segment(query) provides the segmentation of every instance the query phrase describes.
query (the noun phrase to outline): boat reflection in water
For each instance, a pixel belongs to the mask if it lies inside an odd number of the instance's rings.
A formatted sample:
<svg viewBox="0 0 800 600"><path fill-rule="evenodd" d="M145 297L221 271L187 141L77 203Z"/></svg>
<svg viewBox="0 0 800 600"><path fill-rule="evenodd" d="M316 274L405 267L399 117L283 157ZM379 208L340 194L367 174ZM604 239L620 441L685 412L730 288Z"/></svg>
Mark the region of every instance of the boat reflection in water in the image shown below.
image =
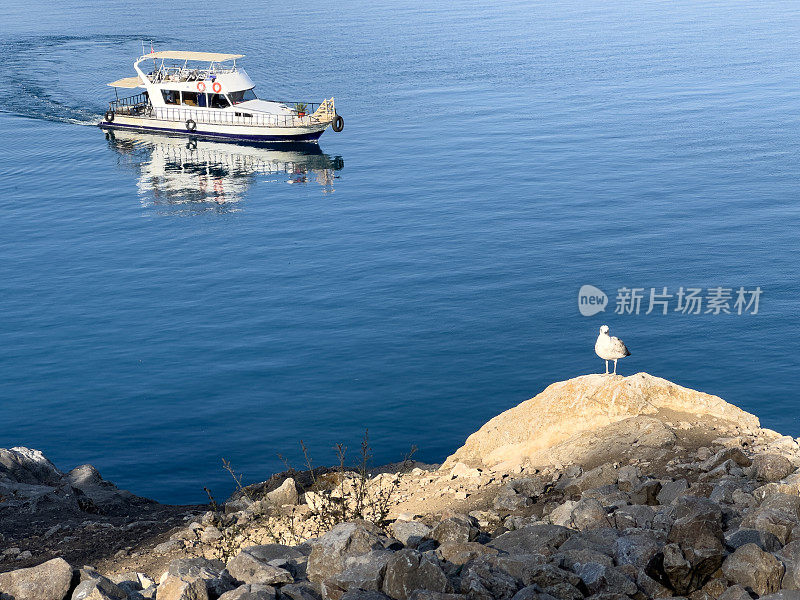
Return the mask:
<svg viewBox="0 0 800 600"><path fill-rule="evenodd" d="M120 163L138 170L138 190L144 206L171 207L178 211L202 212L207 210L226 211L236 210L235 205L243 199L250 186L257 182L304 184L308 183L321 186L323 193L333 192L337 172L343 168L343 159L324 154L317 144L300 144L246 145L126 131L110 131L105 134L110 147L120 155Z"/></svg>

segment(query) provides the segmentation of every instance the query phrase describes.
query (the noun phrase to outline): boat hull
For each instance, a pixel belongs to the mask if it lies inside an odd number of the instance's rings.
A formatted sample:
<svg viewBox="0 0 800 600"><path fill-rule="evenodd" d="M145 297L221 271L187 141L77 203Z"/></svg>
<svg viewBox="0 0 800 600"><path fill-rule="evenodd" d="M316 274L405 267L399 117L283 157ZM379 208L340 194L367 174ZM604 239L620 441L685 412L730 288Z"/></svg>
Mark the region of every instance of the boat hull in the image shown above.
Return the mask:
<svg viewBox="0 0 800 600"><path fill-rule="evenodd" d="M258 142L316 142L325 130L329 124L295 127L273 127L198 123L195 131L188 131L184 122L170 121L156 119L135 117L124 115L117 115L113 121L101 121L98 126L104 129L112 129L168 133L196 138L239 140Z"/></svg>

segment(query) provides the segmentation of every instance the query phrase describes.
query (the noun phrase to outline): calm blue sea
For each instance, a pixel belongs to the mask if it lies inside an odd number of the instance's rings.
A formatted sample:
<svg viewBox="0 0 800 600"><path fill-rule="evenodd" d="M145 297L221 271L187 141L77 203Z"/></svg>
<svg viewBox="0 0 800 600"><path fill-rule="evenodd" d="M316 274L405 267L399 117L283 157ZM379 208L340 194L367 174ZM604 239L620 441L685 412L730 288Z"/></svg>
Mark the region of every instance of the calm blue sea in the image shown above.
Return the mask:
<svg viewBox="0 0 800 600"><path fill-rule="evenodd" d="M284 468L278 454L300 467L303 439L317 464L333 463L336 442L355 448L368 428L377 464L401 459L414 444L421 460L440 462L490 417L536 394L552 382L603 369L592 349L599 325L608 323L634 353L618 364L623 375L643 371L716 394L760 416L765 426L800 436L797 390L800 234L800 5L791 1L688 0L448 2L343 0L335 3L237 2L27 2L0 3L0 135L0 447L23 445L41 449L62 469L88 462L121 486L165 502L203 502L205 485L224 498L233 485L219 463L224 456L252 483ZM114 93L104 83L129 75L144 38L158 49L196 49L239 53L262 98L318 101L333 94L346 130L324 133L318 152L200 143L195 151L179 139L137 135L108 137L94 125ZM647 312L650 288L732 288L763 289L757 314L698 314ZM578 312L578 288L594 284L609 295L608 310L587 318ZM641 314L614 314L617 289L643 288Z"/></svg>

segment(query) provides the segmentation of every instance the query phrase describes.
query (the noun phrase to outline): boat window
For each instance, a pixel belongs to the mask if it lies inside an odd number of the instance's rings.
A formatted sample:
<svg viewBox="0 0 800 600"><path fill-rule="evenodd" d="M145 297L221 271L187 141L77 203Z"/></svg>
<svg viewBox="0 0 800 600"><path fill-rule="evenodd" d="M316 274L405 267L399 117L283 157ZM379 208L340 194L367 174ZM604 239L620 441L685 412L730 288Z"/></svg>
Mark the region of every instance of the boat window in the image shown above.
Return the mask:
<svg viewBox="0 0 800 600"><path fill-rule="evenodd" d="M179 104L179 92L175 90L162 89L162 93L165 104L171 105L175 105Z"/></svg>
<svg viewBox="0 0 800 600"><path fill-rule="evenodd" d="M229 105L227 98L222 94L210 94L209 106L212 108L227 108Z"/></svg>
<svg viewBox="0 0 800 600"><path fill-rule="evenodd" d="M204 93L198 93L197 96L197 106L202 107L206 107L207 105L207 95Z"/></svg>
<svg viewBox="0 0 800 600"><path fill-rule="evenodd" d="M233 105L246 101L258 99L253 89L251 89L233 92L229 93L229 98Z"/></svg>
<svg viewBox="0 0 800 600"><path fill-rule="evenodd" d="M182 104L190 106L199 106L198 101L198 93L194 92L184 91L182 94Z"/></svg>

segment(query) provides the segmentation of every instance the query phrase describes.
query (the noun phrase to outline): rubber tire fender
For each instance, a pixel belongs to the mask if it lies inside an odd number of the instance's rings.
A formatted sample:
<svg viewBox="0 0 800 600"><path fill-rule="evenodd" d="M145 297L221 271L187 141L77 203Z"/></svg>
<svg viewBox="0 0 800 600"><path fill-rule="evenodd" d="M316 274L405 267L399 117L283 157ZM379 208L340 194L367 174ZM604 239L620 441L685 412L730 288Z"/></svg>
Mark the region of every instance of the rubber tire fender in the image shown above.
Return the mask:
<svg viewBox="0 0 800 600"><path fill-rule="evenodd" d="M191 118L187 120L185 124L187 131L193 132L196 130L197 126L196 122L192 119Z"/></svg>
<svg viewBox="0 0 800 600"><path fill-rule="evenodd" d="M342 131L344 127L344 119L340 115L336 114L331 126L333 131L338 133Z"/></svg>
<svg viewBox="0 0 800 600"><path fill-rule="evenodd" d="M108 110L105 114L104 117L106 122L110 122L109 123L114 121L115 114L112 110Z"/></svg>

